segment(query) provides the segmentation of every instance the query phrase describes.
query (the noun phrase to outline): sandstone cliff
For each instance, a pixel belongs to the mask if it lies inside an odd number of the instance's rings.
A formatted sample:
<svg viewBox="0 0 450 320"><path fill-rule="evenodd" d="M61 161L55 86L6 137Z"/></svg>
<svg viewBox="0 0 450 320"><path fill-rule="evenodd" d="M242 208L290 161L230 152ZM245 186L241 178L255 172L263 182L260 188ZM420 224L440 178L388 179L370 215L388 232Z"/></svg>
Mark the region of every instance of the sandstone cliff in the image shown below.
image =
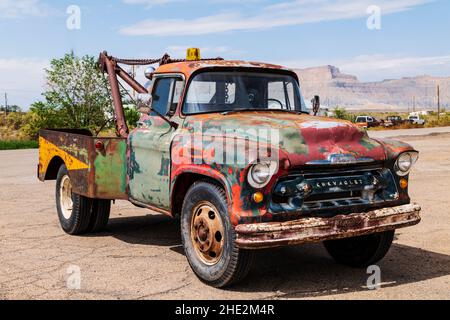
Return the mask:
<svg viewBox="0 0 450 320"><path fill-rule="evenodd" d="M437 86L439 83L441 90L441 104L443 107L450 106L450 77L445 77L421 76L398 79L391 79L378 82L361 82L355 76L342 73L337 67L331 65L304 69L295 69L300 79L301 88L306 102L310 101L315 94L321 97L322 105L332 108L336 106L341 106L351 109L384 110L412 110L415 104L415 109L436 109L437 103Z"/></svg>

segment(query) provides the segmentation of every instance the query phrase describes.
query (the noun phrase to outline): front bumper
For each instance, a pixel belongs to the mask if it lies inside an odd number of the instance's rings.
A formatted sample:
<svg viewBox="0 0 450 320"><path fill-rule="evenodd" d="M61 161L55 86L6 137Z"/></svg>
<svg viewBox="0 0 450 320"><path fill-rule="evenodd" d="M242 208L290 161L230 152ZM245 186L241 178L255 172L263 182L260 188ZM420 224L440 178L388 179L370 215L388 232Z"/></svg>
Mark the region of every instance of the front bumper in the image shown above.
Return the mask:
<svg viewBox="0 0 450 320"><path fill-rule="evenodd" d="M421 207L416 204L409 204L395 207L379 209L363 213L358 213L346 215L340 215L330 218L304 218L292 221L248 224L242 224L237 226L235 230L237 237L236 243L239 248L248 249L256 249L323 241L358 236L391 230L414 225L419 223L421 219L420 216Z"/></svg>

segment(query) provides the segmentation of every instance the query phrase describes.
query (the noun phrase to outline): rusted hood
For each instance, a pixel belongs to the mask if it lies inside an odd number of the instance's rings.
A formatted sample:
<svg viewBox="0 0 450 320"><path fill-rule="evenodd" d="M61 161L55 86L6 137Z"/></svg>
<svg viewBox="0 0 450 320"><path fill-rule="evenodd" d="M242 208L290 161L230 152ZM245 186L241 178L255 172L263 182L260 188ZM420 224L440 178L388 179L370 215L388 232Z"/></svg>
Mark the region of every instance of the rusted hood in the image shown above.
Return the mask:
<svg viewBox="0 0 450 320"><path fill-rule="evenodd" d="M188 117L185 125L197 127L200 123L203 135L218 136L232 136L253 141L264 142L268 141L288 157L293 166L303 165L312 161L329 160L331 155L338 154L350 155L357 159L369 158L378 161L386 160L386 153L382 144L368 137L367 133L350 122L328 118L269 111L267 112L241 112L226 114L205 114Z"/></svg>

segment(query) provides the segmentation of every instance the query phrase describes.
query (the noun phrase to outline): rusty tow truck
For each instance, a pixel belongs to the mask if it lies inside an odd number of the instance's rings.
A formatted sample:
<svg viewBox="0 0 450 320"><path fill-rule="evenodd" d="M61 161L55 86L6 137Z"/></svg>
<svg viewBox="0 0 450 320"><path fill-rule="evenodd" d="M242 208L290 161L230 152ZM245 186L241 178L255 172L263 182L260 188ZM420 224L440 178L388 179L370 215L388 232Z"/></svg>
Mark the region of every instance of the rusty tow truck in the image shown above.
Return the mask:
<svg viewBox="0 0 450 320"><path fill-rule="evenodd" d="M90 131L78 129L41 129L38 176L41 181L56 180L56 206L61 226L66 233L76 235L101 231L107 226L112 200L126 200L141 208L146 208L180 219L182 241L187 259L192 269L201 280L212 286L223 287L241 281L249 273L255 249L316 242L323 242L328 252L337 262L353 267L366 267L382 259L390 248L396 229L414 225L420 222L420 206L411 202L408 193L409 172L418 158L418 152L409 145L395 140L371 139L365 131L346 121L314 116L307 114L296 73L276 65L218 59L200 59L198 50L189 50L187 60L173 60L166 54L162 59L136 60L114 58L105 52L100 54L99 67L108 74L114 105L117 137L94 136ZM131 133L126 124L119 86L119 78L139 93L137 103L141 118ZM142 86L119 65L148 65L159 63L158 69L150 67L145 71L150 84Z"/></svg>

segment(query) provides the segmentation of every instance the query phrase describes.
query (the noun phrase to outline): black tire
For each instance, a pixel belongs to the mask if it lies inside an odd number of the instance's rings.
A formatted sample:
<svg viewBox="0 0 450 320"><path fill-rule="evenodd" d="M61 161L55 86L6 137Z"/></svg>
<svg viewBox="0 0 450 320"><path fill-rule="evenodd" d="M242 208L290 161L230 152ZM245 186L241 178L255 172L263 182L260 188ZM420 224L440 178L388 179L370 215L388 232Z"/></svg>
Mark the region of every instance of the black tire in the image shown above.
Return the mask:
<svg viewBox="0 0 450 320"><path fill-rule="evenodd" d="M89 226L87 230L88 233L95 233L103 231L106 227L108 223L110 214L111 204L111 200L93 199L92 213L90 218L90 222Z"/></svg>
<svg viewBox="0 0 450 320"><path fill-rule="evenodd" d="M193 184L186 194L183 205L181 219L181 235L185 253L188 261L192 269L201 281L211 286L219 288L235 284L245 278L251 267L253 259L253 251L240 249L236 247L235 242L236 236L229 217L225 192L221 187L208 181L200 181ZM206 264L200 257L195 249L191 235L191 224L193 220L194 210L199 204L205 202L212 204L217 210L223 225L224 235L223 240L222 253L215 264Z"/></svg>
<svg viewBox="0 0 450 320"><path fill-rule="evenodd" d="M82 234L86 232L90 224L91 212L92 212L93 200L83 196L73 193L72 194L72 204L73 202L72 211L70 217L65 217L62 209L60 200L61 196L61 183L64 178L69 176L68 171L65 165L62 165L59 170L57 175L56 188L56 205L59 219L62 229L67 233L71 235L78 235Z"/></svg>
<svg viewBox="0 0 450 320"><path fill-rule="evenodd" d="M365 268L378 262L386 255L390 248L394 238L395 230L361 236L327 241L324 242L324 246L333 259L338 263L352 267L359 268Z"/></svg>

